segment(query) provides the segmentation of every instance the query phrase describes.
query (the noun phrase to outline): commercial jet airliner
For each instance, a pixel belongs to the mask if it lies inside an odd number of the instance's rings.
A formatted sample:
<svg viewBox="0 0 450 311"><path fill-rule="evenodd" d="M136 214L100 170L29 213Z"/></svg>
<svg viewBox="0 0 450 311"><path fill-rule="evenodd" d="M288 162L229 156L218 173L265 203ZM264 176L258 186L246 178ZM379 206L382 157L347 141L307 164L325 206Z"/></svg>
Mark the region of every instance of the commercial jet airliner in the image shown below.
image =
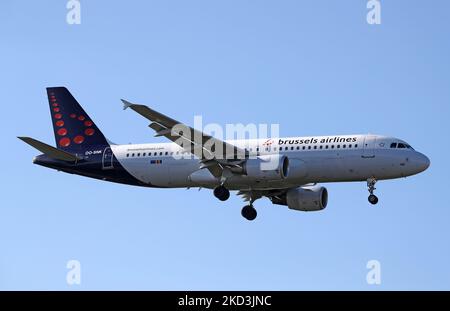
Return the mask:
<svg viewBox="0 0 450 311"><path fill-rule="evenodd" d="M341 135L225 141L210 136L196 129L185 125L146 106L123 101L124 109L130 108L151 122L149 127L155 131L157 137L164 136L172 143L116 145L107 140L101 131L65 87L51 87L47 92L56 144L56 148L29 137L18 137L42 153L34 158L33 163L65 172L117 183L147 187L164 188L188 188L195 187L212 189L215 196L225 202L230 196L230 191L237 191L247 203L240 213L248 220L255 220L257 213L253 205L256 200L266 197L274 204L286 206L290 209L301 211L318 211L327 207L328 195L327 189L317 183L337 182L366 181L369 194L368 199L371 204L377 204L378 198L374 193L376 181L405 177L420 173L429 167L430 161L425 155L415 150L406 142L398 138L375 135Z"/></svg>

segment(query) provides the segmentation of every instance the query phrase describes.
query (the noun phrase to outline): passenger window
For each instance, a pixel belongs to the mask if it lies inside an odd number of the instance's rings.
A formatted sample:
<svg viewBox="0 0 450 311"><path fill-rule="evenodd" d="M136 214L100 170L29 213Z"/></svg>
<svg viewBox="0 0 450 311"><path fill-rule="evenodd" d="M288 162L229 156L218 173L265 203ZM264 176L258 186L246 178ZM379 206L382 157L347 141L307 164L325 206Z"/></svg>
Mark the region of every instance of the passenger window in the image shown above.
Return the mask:
<svg viewBox="0 0 450 311"><path fill-rule="evenodd" d="M314 149L317 149L317 146L314 146Z"/></svg>
<svg viewBox="0 0 450 311"><path fill-rule="evenodd" d="M308 150L312 149L311 148L311 146L308 146Z"/></svg>
<svg viewBox="0 0 450 311"><path fill-rule="evenodd" d="M126 157L129 157L129 154L127 152Z"/></svg>
<svg viewBox="0 0 450 311"><path fill-rule="evenodd" d="M397 147L397 143L391 143L390 148L396 148Z"/></svg>
<svg viewBox="0 0 450 311"><path fill-rule="evenodd" d="M136 156L134 155L136 154L132 153L132 157Z"/></svg>
<svg viewBox="0 0 450 311"><path fill-rule="evenodd" d="M323 146L321 144L319 148L322 149L323 149Z"/></svg>
<svg viewBox="0 0 450 311"><path fill-rule="evenodd" d="M325 149L328 149L330 147L327 145L326 144Z"/></svg>
<svg viewBox="0 0 450 311"><path fill-rule="evenodd" d="M340 148L340 145L337 145L337 148Z"/></svg>
<svg viewBox="0 0 450 311"><path fill-rule="evenodd" d="M305 150L306 148L304 145L302 149Z"/></svg>
<svg viewBox="0 0 450 311"><path fill-rule="evenodd" d="M352 146L353 145L349 144L348 148L352 148Z"/></svg>
<svg viewBox="0 0 450 311"><path fill-rule="evenodd" d="M300 150L300 147L298 145L296 149L299 150Z"/></svg>
<svg viewBox="0 0 450 311"><path fill-rule="evenodd" d="M291 147L291 150L294 150L294 147Z"/></svg>
<svg viewBox="0 0 450 311"><path fill-rule="evenodd" d="M331 145L331 149L334 149L334 145Z"/></svg>
<svg viewBox="0 0 450 311"><path fill-rule="evenodd" d="M359 147L358 146L358 144L355 144L355 148Z"/></svg>
<svg viewBox="0 0 450 311"><path fill-rule="evenodd" d="M341 147L346 148L346 145L345 144Z"/></svg>

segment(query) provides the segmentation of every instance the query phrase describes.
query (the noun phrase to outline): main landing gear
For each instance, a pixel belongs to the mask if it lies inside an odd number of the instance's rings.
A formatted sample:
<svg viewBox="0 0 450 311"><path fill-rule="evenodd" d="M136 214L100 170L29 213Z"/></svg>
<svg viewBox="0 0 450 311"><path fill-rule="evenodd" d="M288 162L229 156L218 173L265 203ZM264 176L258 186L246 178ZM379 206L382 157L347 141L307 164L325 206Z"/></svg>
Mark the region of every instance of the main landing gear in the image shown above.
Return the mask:
<svg viewBox="0 0 450 311"><path fill-rule="evenodd" d="M251 192L250 191L250 195L246 198L249 202L249 204L243 207L241 211L241 215L246 219L249 221L251 221L255 220L257 216L257 212L253 205L254 202L260 198L261 198L261 195L257 193Z"/></svg>
<svg viewBox="0 0 450 311"><path fill-rule="evenodd" d="M255 219L258 214L253 206L253 202L255 202L259 197L250 197L249 200L249 204L243 207L241 211L241 216L250 221ZM214 188L214 196L220 200L221 201L225 201L229 199L230 197L230 191L226 187L221 185Z"/></svg>
<svg viewBox="0 0 450 311"><path fill-rule="evenodd" d="M241 211L241 215L246 219L250 221L254 220L257 216L257 212L253 205L254 202L262 196L258 195L253 195L248 197L247 201L249 201L249 204L243 207ZM215 187L213 192L215 197L217 197L219 200L224 201L228 200L230 196L230 191L224 186L222 185Z"/></svg>
<svg viewBox="0 0 450 311"><path fill-rule="evenodd" d="M225 187L221 185L221 186L216 187L214 190L214 196L220 200L221 201L225 201L229 199L230 195L230 191Z"/></svg>
<svg viewBox="0 0 450 311"><path fill-rule="evenodd" d="M253 221L257 216L257 212L255 208L254 209L253 204L249 204L251 205L244 206L241 211L241 215L245 218L250 221Z"/></svg>
<svg viewBox="0 0 450 311"><path fill-rule="evenodd" d="M377 182L375 178L370 178L367 180L367 184L368 190L370 194L368 198L368 201L372 204L374 205L378 203L378 197L372 193L376 190L375 186L376 182Z"/></svg>

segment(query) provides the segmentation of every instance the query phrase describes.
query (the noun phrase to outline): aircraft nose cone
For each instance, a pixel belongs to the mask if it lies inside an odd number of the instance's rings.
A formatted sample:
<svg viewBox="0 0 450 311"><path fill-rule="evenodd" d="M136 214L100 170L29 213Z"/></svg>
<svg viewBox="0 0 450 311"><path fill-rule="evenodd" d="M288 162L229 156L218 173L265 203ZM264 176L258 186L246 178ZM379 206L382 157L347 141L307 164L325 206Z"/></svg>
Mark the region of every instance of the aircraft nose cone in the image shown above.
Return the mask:
<svg viewBox="0 0 450 311"><path fill-rule="evenodd" d="M415 160L417 168L419 171L420 172L425 171L430 165L430 161L428 157L421 153L418 153Z"/></svg>

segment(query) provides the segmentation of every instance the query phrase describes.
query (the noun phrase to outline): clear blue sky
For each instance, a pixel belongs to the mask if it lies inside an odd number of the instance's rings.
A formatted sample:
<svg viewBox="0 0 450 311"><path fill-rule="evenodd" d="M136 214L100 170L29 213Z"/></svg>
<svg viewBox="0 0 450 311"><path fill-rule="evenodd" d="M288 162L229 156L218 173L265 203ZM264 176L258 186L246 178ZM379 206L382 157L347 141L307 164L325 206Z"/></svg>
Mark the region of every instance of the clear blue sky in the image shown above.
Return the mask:
<svg viewBox="0 0 450 311"><path fill-rule="evenodd" d="M450 289L450 207L448 202L450 69L450 5L448 1L382 1L382 25L371 26L366 23L366 1L210 1L82 1L82 24L70 26L66 22L66 1L24 1L2 0L0 6L0 88L2 104L2 121L0 233L0 289L106 290L110 289L191 290L246 289L265 290L354 289L358 290L427 289ZM282 136L372 133L391 135L401 138L429 156L432 163L429 170L419 176L378 183L379 206L373 207L368 202L365 183L328 184L330 199L326 210L316 213L294 212L263 199L255 203L259 213L256 222L250 223L240 216L241 198L234 196L224 204L216 200L210 191L145 189L103 182L65 174L33 165L30 161L37 153L17 139L17 135L27 135L54 144L45 90L46 86L67 86L107 136L117 143L164 142L162 138L154 138L146 120L131 112L122 110L121 98L147 104L187 123L193 123L193 115L203 115L204 122L231 123L280 123ZM366 284L366 262L372 259L380 260L383 280L379 287ZM66 262L72 259L81 261L81 286L66 285Z"/></svg>

